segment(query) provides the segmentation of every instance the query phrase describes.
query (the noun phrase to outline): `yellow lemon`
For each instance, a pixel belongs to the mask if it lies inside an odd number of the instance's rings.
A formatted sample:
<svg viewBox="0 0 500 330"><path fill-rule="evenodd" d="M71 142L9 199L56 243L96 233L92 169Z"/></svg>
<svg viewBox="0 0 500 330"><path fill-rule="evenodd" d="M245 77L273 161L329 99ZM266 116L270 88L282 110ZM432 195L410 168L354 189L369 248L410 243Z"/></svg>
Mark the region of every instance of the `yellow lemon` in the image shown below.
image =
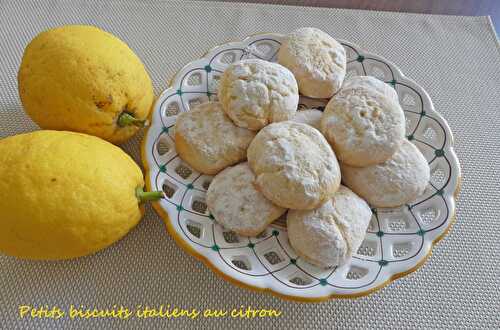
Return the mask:
<svg viewBox="0 0 500 330"><path fill-rule="evenodd" d="M18 75L19 93L26 113L41 127L45 129L77 131L97 136L114 143L121 143L135 134L148 117L154 98L151 80L140 59L124 42L111 34L92 26L72 25L55 28L41 33L32 40L25 50Z"/></svg>
<svg viewBox="0 0 500 330"><path fill-rule="evenodd" d="M141 219L143 212L140 201L149 197L161 197L159 193L141 193L144 184L142 172L135 162L121 149L97 137L79 133L47 130L13 136L0 140L0 252L21 258L54 260L73 258L90 254L102 249L117 241L130 231Z"/></svg>

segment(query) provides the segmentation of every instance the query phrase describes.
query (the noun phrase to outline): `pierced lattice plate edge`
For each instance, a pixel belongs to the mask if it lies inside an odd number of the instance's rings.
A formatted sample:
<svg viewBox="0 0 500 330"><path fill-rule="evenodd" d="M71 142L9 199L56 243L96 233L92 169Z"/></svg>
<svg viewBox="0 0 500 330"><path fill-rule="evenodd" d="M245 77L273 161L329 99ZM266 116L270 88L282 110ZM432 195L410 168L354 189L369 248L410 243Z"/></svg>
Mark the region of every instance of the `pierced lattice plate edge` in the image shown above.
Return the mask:
<svg viewBox="0 0 500 330"><path fill-rule="evenodd" d="M270 293L281 298L307 302L317 302L335 298L353 298L367 295L416 270L425 263L426 259L430 256L433 246L446 235L455 219L455 199L459 193L461 176L459 163L453 148L453 135L445 119L436 111L428 94L414 81L404 76L397 66L384 58L366 51L352 43L341 40L339 41L353 50L364 58L369 58L380 61L389 67L396 81L405 83L415 89L427 104L426 109L427 114L431 114L440 123L447 138L442 150L446 152L450 162L450 181L443 196L450 210L449 215L442 225L444 225L441 230L434 233L432 239L423 239L423 243L419 253L413 256L406 262L398 263L399 267L381 267L382 279L363 290L358 291L340 290L322 295L311 296L306 294L305 290L297 292L286 292L269 286L262 282L250 284L242 278L235 278L233 274L229 274L216 265L221 260L215 260L206 254L211 251L201 251L193 246L184 238L180 236L170 219L167 211L161 206L161 202L153 202L153 207L165 223L169 233L184 250L198 259L224 279L236 285L257 291ZM151 125L145 132L141 147L141 157L146 174L145 178L147 190L152 189L155 176L153 172L159 172L159 168L154 162L152 153L145 152L154 148L157 138L162 134L163 124L160 114L160 108L163 98L170 92L175 91L174 84L179 85L178 77L190 67L207 59L217 51L233 46L240 48L251 41L255 42L260 38L268 38L281 41L284 35L269 33L252 35L239 42L231 42L217 46L208 51L202 58L189 63L176 73L170 82L168 88L158 97L150 114L150 121ZM228 273L233 273L232 269L227 269ZM150 167L151 163L157 168ZM151 133L156 130L155 134Z"/></svg>

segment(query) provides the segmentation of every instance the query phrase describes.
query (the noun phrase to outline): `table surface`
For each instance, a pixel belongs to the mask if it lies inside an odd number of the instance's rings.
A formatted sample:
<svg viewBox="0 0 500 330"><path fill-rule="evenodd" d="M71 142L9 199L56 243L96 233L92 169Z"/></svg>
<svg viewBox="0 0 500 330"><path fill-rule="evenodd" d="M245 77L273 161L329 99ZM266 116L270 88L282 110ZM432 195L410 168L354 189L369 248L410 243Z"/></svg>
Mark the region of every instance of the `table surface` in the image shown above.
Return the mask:
<svg viewBox="0 0 500 330"><path fill-rule="evenodd" d="M149 206L142 222L122 240L96 255L62 262L31 262L0 256L0 329L133 328L161 329L169 326L178 329L250 329L413 328L417 329L458 328L496 329L500 323L500 152L500 48L489 20L484 17L468 17L408 14L387 12L208 2L176 1L91 0L87 1L54 0L49 2L2 0L0 4L0 51L2 62L0 69L0 138L38 128L24 113L18 95L16 77L23 51L29 41L42 30L58 25L80 23L96 25L124 39L143 61L150 74L157 95L166 88L167 82L184 64L202 55L209 47L262 31L285 33L304 25L319 27L337 38L350 41L395 63L406 75L424 87L431 97L435 107L447 120L454 134L455 148L462 167L462 187L457 204L456 221L449 233L434 249L432 255L419 270L366 297L352 300L333 300L318 304L295 303L236 287L222 280L197 260L182 251L167 233L161 220ZM223 318L122 320L116 319L20 319L17 313L19 305L69 308L71 304L85 308L110 308L122 305L133 309L143 305L202 309L262 308L279 310L283 314L278 318L233 319ZM140 164L139 147L142 136L139 134L122 146Z"/></svg>
<svg viewBox="0 0 500 330"><path fill-rule="evenodd" d="M490 16L495 26L498 34L500 23L500 1L496 0L421 0L417 1L401 0L299 0L247 0L242 2L269 4L276 4L302 6L355 9L389 11L415 13L456 15L469 16ZM238 2L234 0L221 0L228 2Z"/></svg>

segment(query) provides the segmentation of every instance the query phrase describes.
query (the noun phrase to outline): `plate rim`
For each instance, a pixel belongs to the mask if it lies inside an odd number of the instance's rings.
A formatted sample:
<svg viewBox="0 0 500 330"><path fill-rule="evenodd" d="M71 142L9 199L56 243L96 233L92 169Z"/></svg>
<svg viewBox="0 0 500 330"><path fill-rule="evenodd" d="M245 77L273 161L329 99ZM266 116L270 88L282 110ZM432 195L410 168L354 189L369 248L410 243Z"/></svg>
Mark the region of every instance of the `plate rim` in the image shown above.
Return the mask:
<svg viewBox="0 0 500 330"><path fill-rule="evenodd" d="M391 69L395 69L399 76L419 87L419 92L423 92L430 103L431 110L438 115L446 127L446 133L450 135L449 149L455 161L457 173L456 185L451 196L454 203L454 207L447 226L442 233L431 241L429 251L412 267L404 271L393 273L385 281L374 287L363 291L347 294L331 293L327 295L318 297L311 297L288 295L277 291L270 287L260 287L249 284L228 275L221 270L207 257L198 252L183 239L174 228L167 212L163 208L158 200L151 203L152 207L164 223L169 234L180 247L186 252L200 261L212 271L224 280L234 285L256 292L269 294L290 301L314 303L327 301L334 298L347 299L353 299L366 296L383 288L395 281L416 271L426 263L436 245L447 235L456 221L456 204L461 188L462 176L460 163L454 149L454 135L446 119L436 110L428 93L417 83L403 74L397 65L383 57L370 52L354 43L341 39L335 39L341 43L346 44L363 53L379 59L387 64ZM202 59L215 50L232 43L242 43L251 38L258 36L271 35L275 37L284 38L283 34L271 32L261 32L248 35L238 41L233 39L210 48L199 57L190 61L174 73L171 78L167 80L167 85L155 99L152 105L148 117L149 124L144 131L140 147L141 162L145 173L144 178L146 189L150 192L152 187L150 183L151 169L149 165L146 150L149 132L152 127L152 121L157 102L172 87L177 75L193 62Z"/></svg>

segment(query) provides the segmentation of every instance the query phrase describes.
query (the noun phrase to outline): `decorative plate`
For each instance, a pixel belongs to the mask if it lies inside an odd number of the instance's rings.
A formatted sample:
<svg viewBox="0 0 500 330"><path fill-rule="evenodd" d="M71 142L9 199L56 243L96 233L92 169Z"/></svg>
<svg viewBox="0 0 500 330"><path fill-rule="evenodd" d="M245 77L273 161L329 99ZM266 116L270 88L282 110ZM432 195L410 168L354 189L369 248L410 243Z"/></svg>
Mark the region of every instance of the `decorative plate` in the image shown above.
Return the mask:
<svg viewBox="0 0 500 330"><path fill-rule="evenodd" d="M381 57L370 53L351 43L343 41L348 60L347 76L371 75L392 85L397 92L406 116L407 138L423 152L431 167L431 179L425 193L414 203L397 208L374 209L366 237L350 264L325 270L312 266L297 256L289 244L284 218L277 219L264 233L252 238L241 237L219 225L208 212L205 202L205 193L212 177L198 173L181 160L176 153L174 139L174 126L177 114L203 102L217 99L216 92L219 79L226 66L239 59L254 58L274 61L284 35L270 33L250 36L242 41L228 43L212 49L202 58L189 63L176 74L168 88L158 97L151 116L151 125L143 141L142 156L146 171L146 184L148 189L164 191L165 198L153 205L164 220L170 234L182 248L202 261L225 279L244 287L270 292L281 297L303 301L319 301L335 297L353 297L365 295L418 268L430 253L433 246L447 231L454 218L455 205L454 196L458 189L460 177L460 167L453 149L453 138L449 127L440 114L435 111L429 96L418 84L405 77L395 65ZM314 100L301 97L299 108L315 107L322 110L327 100Z"/></svg>

